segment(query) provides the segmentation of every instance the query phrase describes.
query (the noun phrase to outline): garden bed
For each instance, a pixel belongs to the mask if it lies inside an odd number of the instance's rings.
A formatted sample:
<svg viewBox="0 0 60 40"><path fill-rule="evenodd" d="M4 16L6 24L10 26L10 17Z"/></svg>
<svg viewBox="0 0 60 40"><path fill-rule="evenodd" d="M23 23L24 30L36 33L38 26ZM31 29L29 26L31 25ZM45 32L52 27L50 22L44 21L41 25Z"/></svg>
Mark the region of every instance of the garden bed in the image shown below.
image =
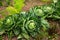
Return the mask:
<svg viewBox="0 0 60 40"><path fill-rule="evenodd" d="M52 28L48 31L49 33L49 35L53 35L54 36L52 40L59 40L60 38L60 36L58 36L55 38L54 33L58 34L59 35L60 35L60 20L47 19L50 24ZM36 0L29 1L27 0L25 2L25 5L22 9L22 11L27 11L32 7L38 5L42 5L47 3L39 2L39 0L38 1ZM3 40L8 40L8 39L7 35L3 35ZM11 40L17 40L17 36L14 36L14 38L13 36ZM41 40L39 37L39 35L37 35L36 38L36 40ZM5 9L5 7L0 7L0 11L1 10ZM47 38L43 38L42 40L49 40ZM32 37L31 40L34 40ZM1 17L1 16L0 15L0 17ZM55 28L55 29L54 30L54 28ZM24 40L24 39L23 38L23 40Z"/></svg>

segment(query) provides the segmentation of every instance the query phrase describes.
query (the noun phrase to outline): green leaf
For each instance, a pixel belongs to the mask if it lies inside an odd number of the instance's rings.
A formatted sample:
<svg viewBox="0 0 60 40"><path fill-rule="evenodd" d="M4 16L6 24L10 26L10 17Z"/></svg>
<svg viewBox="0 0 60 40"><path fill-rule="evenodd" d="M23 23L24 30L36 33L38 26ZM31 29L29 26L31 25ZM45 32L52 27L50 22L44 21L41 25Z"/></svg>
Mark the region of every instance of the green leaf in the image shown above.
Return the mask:
<svg viewBox="0 0 60 40"><path fill-rule="evenodd" d="M0 0L0 6L2 6L2 2Z"/></svg>
<svg viewBox="0 0 60 40"><path fill-rule="evenodd" d="M54 3L57 3L59 1L57 0L53 0Z"/></svg>
<svg viewBox="0 0 60 40"><path fill-rule="evenodd" d="M37 16L42 16L40 17L44 16L44 14L43 10L39 9L37 9L36 8L35 13Z"/></svg>
<svg viewBox="0 0 60 40"><path fill-rule="evenodd" d="M9 6L5 9L7 11L9 15L12 15L18 13L18 11L14 8L15 7Z"/></svg>
<svg viewBox="0 0 60 40"><path fill-rule="evenodd" d="M21 10L24 5L24 0L14 0L14 4L13 5L15 9L17 9L18 12L21 11Z"/></svg>
<svg viewBox="0 0 60 40"><path fill-rule="evenodd" d="M48 22L46 21L48 20L41 19L41 25L44 31L48 30L50 26Z"/></svg>
<svg viewBox="0 0 60 40"><path fill-rule="evenodd" d="M0 40L4 39L3 38L1 34L0 36Z"/></svg>
<svg viewBox="0 0 60 40"><path fill-rule="evenodd" d="M34 21L32 20L31 20L27 22L26 25L26 29L30 30L28 29L32 30L35 30L36 26L34 25L36 25Z"/></svg>
<svg viewBox="0 0 60 40"><path fill-rule="evenodd" d="M5 31L5 30L2 26L3 22L1 20L0 22L0 35L2 35Z"/></svg>
<svg viewBox="0 0 60 40"><path fill-rule="evenodd" d="M20 34L21 34L21 28L17 27L19 28L15 28L13 31L16 36Z"/></svg>
<svg viewBox="0 0 60 40"><path fill-rule="evenodd" d="M26 38L27 40L31 37L26 33L22 33L23 38Z"/></svg>

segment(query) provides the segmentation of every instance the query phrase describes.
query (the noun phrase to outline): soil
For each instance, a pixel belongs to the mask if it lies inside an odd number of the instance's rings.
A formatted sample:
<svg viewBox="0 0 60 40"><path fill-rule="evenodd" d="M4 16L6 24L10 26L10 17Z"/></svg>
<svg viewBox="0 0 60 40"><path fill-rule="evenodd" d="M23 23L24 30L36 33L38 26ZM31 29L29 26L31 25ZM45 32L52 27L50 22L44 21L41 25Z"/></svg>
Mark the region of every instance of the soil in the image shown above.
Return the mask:
<svg viewBox="0 0 60 40"><path fill-rule="evenodd" d="M7 7L0 6L0 11L5 9Z"/></svg>
<svg viewBox="0 0 60 40"><path fill-rule="evenodd" d="M51 2L42 2L39 0L32 0L28 1L30 0L25 0L25 5L22 10L24 11L28 11L30 8L34 6L39 5L47 4L48 3L49 4Z"/></svg>

